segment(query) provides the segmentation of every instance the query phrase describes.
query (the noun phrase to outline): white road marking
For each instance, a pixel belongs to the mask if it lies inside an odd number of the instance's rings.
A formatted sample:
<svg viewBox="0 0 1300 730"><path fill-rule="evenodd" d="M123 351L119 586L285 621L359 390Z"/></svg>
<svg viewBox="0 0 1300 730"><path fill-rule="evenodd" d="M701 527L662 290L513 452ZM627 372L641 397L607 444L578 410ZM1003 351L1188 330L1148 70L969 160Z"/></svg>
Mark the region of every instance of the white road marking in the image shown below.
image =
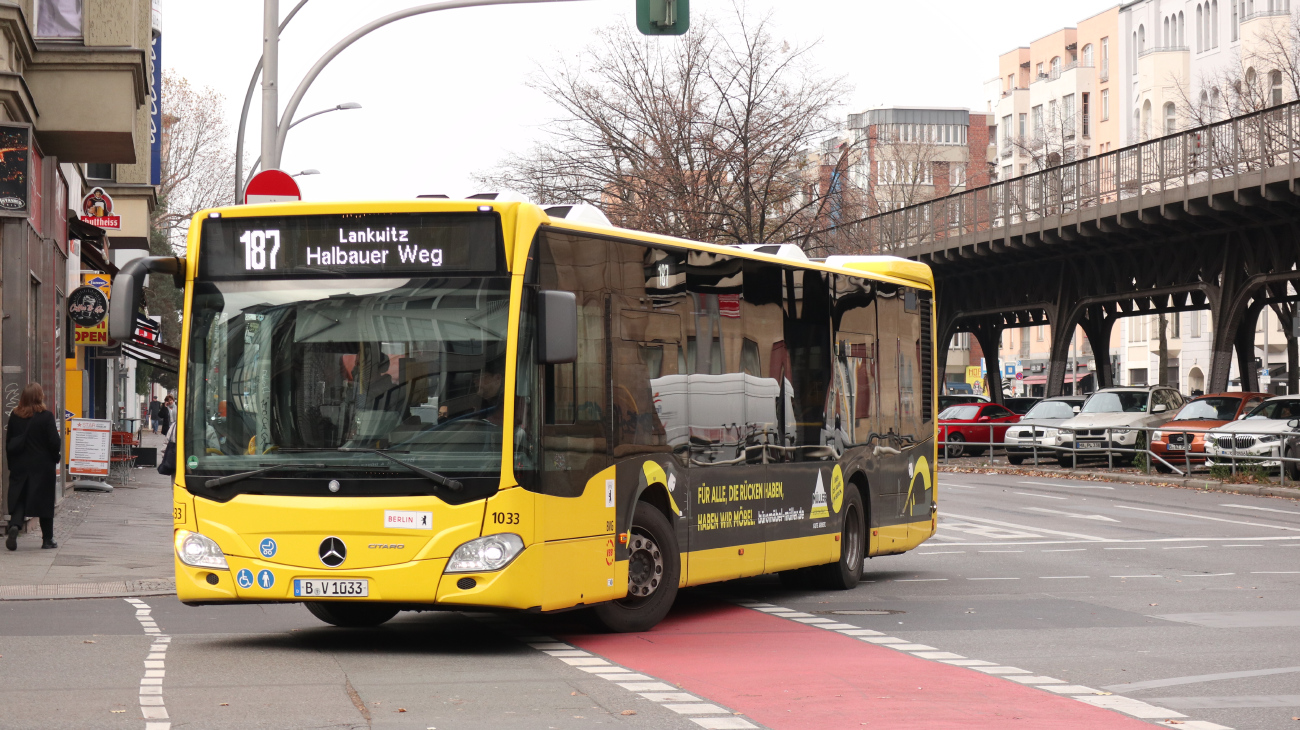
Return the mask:
<svg viewBox="0 0 1300 730"><path fill-rule="evenodd" d="M991 666L989 667L973 667L974 669L985 673L998 675L1017 674L1032 674L1028 670L1024 670L1016 667L1004 666Z"/></svg>
<svg viewBox="0 0 1300 730"><path fill-rule="evenodd" d="M812 614L801 612L783 612L771 614L785 618L811 618Z"/></svg>
<svg viewBox="0 0 1300 730"><path fill-rule="evenodd" d="M1145 547L1108 547L1102 549L1106 550L1145 550Z"/></svg>
<svg viewBox="0 0 1300 730"><path fill-rule="evenodd" d="M1022 553L1026 551L1020 550L981 550L980 553Z"/></svg>
<svg viewBox="0 0 1300 730"><path fill-rule="evenodd" d="M1065 552L1084 551L1088 550L1085 548L1073 548L1069 549L1056 549L1044 550L1041 552Z"/></svg>
<svg viewBox="0 0 1300 730"><path fill-rule="evenodd" d="M894 644L884 645L888 648L903 651L936 651L937 649L931 646L921 644L909 643L904 644Z"/></svg>
<svg viewBox="0 0 1300 730"><path fill-rule="evenodd" d="M1124 692L1223 680L1300 672L1300 666L1282 668L1238 671L1212 674L1187 676L1156 680L1133 682L1106 686L1102 689L1114 692Z"/></svg>
<svg viewBox="0 0 1300 730"><path fill-rule="evenodd" d="M1091 577L1085 575L1083 576L1040 576L1041 579L1086 579Z"/></svg>
<svg viewBox="0 0 1300 730"><path fill-rule="evenodd" d="M1198 545L1194 546L1177 546L1165 547L1161 549L1167 550L1178 549L1194 549L1205 548L1210 547L1205 545Z"/></svg>
<svg viewBox="0 0 1300 730"><path fill-rule="evenodd" d="M951 554L963 554L967 551L939 551L937 552L918 552L917 555L928 555Z"/></svg>
<svg viewBox="0 0 1300 730"><path fill-rule="evenodd" d="M1092 694L1100 694L1098 691L1092 688L1080 685L1043 685L1041 688L1055 693L1075 695Z"/></svg>
<svg viewBox="0 0 1300 730"><path fill-rule="evenodd" d="M882 632L865 629L854 629L850 630L846 629L837 631L850 636L876 636L883 635Z"/></svg>
<svg viewBox="0 0 1300 730"><path fill-rule="evenodd" d="M1041 676L1007 676L1007 679L1025 684L1067 684L1062 680L1056 679L1051 677Z"/></svg>
<svg viewBox="0 0 1300 730"><path fill-rule="evenodd" d="M633 673L617 673L597 674L594 676L613 681L657 681L655 678L641 674Z"/></svg>
<svg viewBox="0 0 1300 730"><path fill-rule="evenodd" d="M1066 484L1047 483L1030 481L1021 481L1017 483L1024 484L1064 488L1087 489L1094 489L1113 490L1114 487L1098 485Z"/></svg>
<svg viewBox="0 0 1300 730"><path fill-rule="evenodd" d="M700 699L688 693L680 692L673 692L671 693L640 693L640 697L656 702L691 702L698 701Z"/></svg>
<svg viewBox="0 0 1300 730"><path fill-rule="evenodd" d="M1144 575L1114 575L1109 577L1122 579L1137 578L1162 578L1165 576L1154 574L1148 574Z"/></svg>
<svg viewBox="0 0 1300 730"><path fill-rule="evenodd" d="M1037 507L1024 507L1023 510L1066 516L1078 519L1084 519L1118 523L1118 520L1100 515L1087 515Z"/></svg>
<svg viewBox="0 0 1300 730"><path fill-rule="evenodd" d="M982 660L968 659L962 659L960 660L940 660L944 663L956 666L970 667L993 666L995 663Z"/></svg>
<svg viewBox="0 0 1300 730"><path fill-rule="evenodd" d="M1215 574L1192 574L1179 576L1182 577L1215 577L1228 576L1235 575L1235 573L1219 573Z"/></svg>
<svg viewBox="0 0 1300 730"><path fill-rule="evenodd" d="M1296 532L1300 532L1300 528L1269 524L1239 521L1200 515L1136 507L1125 505L1115 505L1116 508L1163 514L1235 524Z"/></svg>
<svg viewBox="0 0 1300 730"><path fill-rule="evenodd" d="M1300 571L1252 571L1252 574L1300 574Z"/></svg>
<svg viewBox="0 0 1300 730"><path fill-rule="evenodd" d="M1164 708L1157 707L1141 701L1117 695L1109 696L1080 696L1075 699L1099 707L1115 710L1143 719L1162 719L1186 717L1186 715Z"/></svg>
<svg viewBox="0 0 1300 730"><path fill-rule="evenodd" d="M914 655L922 658L936 660L953 660L966 658L961 655L950 652L940 651L923 651L919 652L914 652Z"/></svg>
<svg viewBox="0 0 1300 730"><path fill-rule="evenodd" d="M661 706L680 714L731 714L730 711L713 704L703 703L692 703L688 704L665 704Z"/></svg>
<svg viewBox="0 0 1300 730"><path fill-rule="evenodd" d="M708 730L736 730L758 727L749 722L737 717L719 717L715 718L692 718L693 722Z"/></svg>
<svg viewBox="0 0 1300 730"><path fill-rule="evenodd" d="M976 581L999 580L1018 580L1021 578L1015 577L980 577L976 578L967 578L967 580Z"/></svg>
<svg viewBox="0 0 1300 730"><path fill-rule="evenodd" d="M1093 541L1105 541L1102 537L1062 531L1051 530L1007 522L967 516L945 512L944 515L967 521L980 522L996 526L1026 531L1037 534L1049 534Z"/></svg>
<svg viewBox="0 0 1300 730"><path fill-rule="evenodd" d="M145 634L152 637L153 641L143 662L144 672L139 684L138 698L141 719L146 720L146 730L170 730L171 724L162 694L162 684L165 677L165 660L171 637L162 636L155 620L151 617L152 611L149 605L138 599L128 598L124 600L136 609L135 617L140 623Z"/></svg>
<svg viewBox="0 0 1300 730"><path fill-rule="evenodd" d="M1016 492L1016 494L1027 496L1032 496L1036 497L1053 499L1060 500L1068 500L1068 498L1058 496L1041 494L1021 492Z"/></svg>
<svg viewBox="0 0 1300 730"><path fill-rule="evenodd" d="M965 489L978 489L977 487L968 485L950 484L952 483L939 482L938 486L943 487L953 487Z"/></svg>
<svg viewBox="0 0 1300 730"><path fill-rule="evenodd" d="M909 643L908 641L900 638L889 636L882 636L880 637L858 637L863 641L875 644L888 644L892 643L897 644Z"/></svg>
<svg viewBox="0 0 1300 730"><path fill-rule="evenodd" d="M895 583L896 582L922 582L945 581L949 579L945 578L928 578L926 579L896 579Z"/></svg>
<svg viewBox="0 0 1300 730"><path fill-rule="evenodd" d="M1286 510L1249 505L1227 504L1222 504L1218 506L1224 507L1271 512L1287 514L1300 515L1300 511Z"/></svg>
<svg viewBox="0 0 1300 730"><path fill-rule="evenodd" d="M1227 548L1246 547L1263 547L1262 545L1252 544L1233 544L1229 545L1222 546Z"/></svg>

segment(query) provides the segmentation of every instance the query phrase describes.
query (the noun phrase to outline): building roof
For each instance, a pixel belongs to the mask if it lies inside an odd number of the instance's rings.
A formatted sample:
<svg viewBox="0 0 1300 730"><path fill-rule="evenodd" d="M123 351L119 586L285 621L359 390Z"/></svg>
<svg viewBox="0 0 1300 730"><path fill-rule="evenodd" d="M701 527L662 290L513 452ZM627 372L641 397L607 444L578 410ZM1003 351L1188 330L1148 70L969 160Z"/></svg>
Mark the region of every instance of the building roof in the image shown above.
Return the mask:
<svg viewBox="0 0 1300 730"><path fill-rule="evenodd" d="M888 108L868 110L862 114L864 126L884 124L952 124L965 126L969 125L970 112L968 108L945 108L908 107L904 108Z"/></svg>

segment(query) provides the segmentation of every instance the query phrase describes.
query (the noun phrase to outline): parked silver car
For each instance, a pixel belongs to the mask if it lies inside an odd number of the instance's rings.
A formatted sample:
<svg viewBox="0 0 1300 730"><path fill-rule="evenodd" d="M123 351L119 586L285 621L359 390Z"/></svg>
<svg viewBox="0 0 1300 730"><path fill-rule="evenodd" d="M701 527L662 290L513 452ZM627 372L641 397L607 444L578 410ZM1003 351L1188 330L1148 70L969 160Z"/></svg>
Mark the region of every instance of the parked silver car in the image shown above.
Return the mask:
<svg viewBox="0 0 1300 730"><path fill-rule="evenodd" d="M1285 456L1289 458L1300 458L1300 433L1296 432L1300 415L1300 396L1291 395L1271 398L1237 420L1212 430L1206 436L1206 463L1211 466L1236 462L1238 466L1252 465L1276 468L1281 462L1267 457ZM1300 480L1300 464L1290 463L1287 472L1291 478Z"/></svg>
<svg viewBox="0 0 1300 730"><path fill-rule="evenodd" d="M1165 424L1186 401L1178 391L1166 386L1147 386L1143 387L1113 387L1100 390L1090 396L1077 416L1060 424L1058 444L1064 449L1074 448L1074 452L1062 451L1058 458L1062 466L1073 466L1075 459L1105 455L1108 448L1134 449L1144 448L1147 438L1143 432L1132 428L1150 428ZM1116 462L1126 464L1132 462L1136 454L1116 454Z"/></svg>
<svg viewBox="0 0 1300 730"><path fill-rule="evenodd" d="M1040 458L1055 455L1059 436L1059 425L1078 414L1086 398L1082 396L1059 396L1038 401L1024 414L1019 422L1007 430L1004 441L1008 461L1014 465L1019 465L1036 454Z"/></svg>

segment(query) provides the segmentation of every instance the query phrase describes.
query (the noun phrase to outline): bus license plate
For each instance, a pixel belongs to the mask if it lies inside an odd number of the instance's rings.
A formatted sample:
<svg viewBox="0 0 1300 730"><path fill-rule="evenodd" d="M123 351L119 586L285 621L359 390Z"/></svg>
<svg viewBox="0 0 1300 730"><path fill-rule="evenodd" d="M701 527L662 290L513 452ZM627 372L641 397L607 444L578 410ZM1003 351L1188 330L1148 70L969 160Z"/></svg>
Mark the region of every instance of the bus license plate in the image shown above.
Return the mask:
<svg viewBox="0 0 1300 730"><path fill-rule="evenodd" d="M302 579L294 579L294 597L365 597L369 596L368 580Z"/></svg>
<svg viewBox="0 0 1300 730"><path fill-rule="evenodd" d="M1091 441L1087 442L1080 442L1079 448L1086 449L1100 449L1104 447L1104 442L1094 442Z"/></svg>

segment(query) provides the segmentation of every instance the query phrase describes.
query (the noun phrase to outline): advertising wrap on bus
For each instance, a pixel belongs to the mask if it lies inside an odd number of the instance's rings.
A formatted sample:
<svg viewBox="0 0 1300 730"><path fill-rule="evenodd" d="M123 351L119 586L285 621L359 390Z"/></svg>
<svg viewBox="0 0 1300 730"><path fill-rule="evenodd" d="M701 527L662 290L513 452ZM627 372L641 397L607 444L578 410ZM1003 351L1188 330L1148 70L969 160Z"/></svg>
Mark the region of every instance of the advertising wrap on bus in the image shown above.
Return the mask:
<svg viewBox="0 0 1300 730"><path fill-rule="evenodd" d="M929 278L862 271L555 219L529 204L423 200L396 214L390 204L293 204L225 210L195 218L188 255L199 257L186 288L176 509L177 592L185 603L303 601L318 618L341 626L375 625L406 609L485 607L554 611L587 606L614 631L646 630L664 617L681 587L773 572L795 586L849 589L863 577L864 559L908 551L931 537L936 527L933 286Z"/></svg>

